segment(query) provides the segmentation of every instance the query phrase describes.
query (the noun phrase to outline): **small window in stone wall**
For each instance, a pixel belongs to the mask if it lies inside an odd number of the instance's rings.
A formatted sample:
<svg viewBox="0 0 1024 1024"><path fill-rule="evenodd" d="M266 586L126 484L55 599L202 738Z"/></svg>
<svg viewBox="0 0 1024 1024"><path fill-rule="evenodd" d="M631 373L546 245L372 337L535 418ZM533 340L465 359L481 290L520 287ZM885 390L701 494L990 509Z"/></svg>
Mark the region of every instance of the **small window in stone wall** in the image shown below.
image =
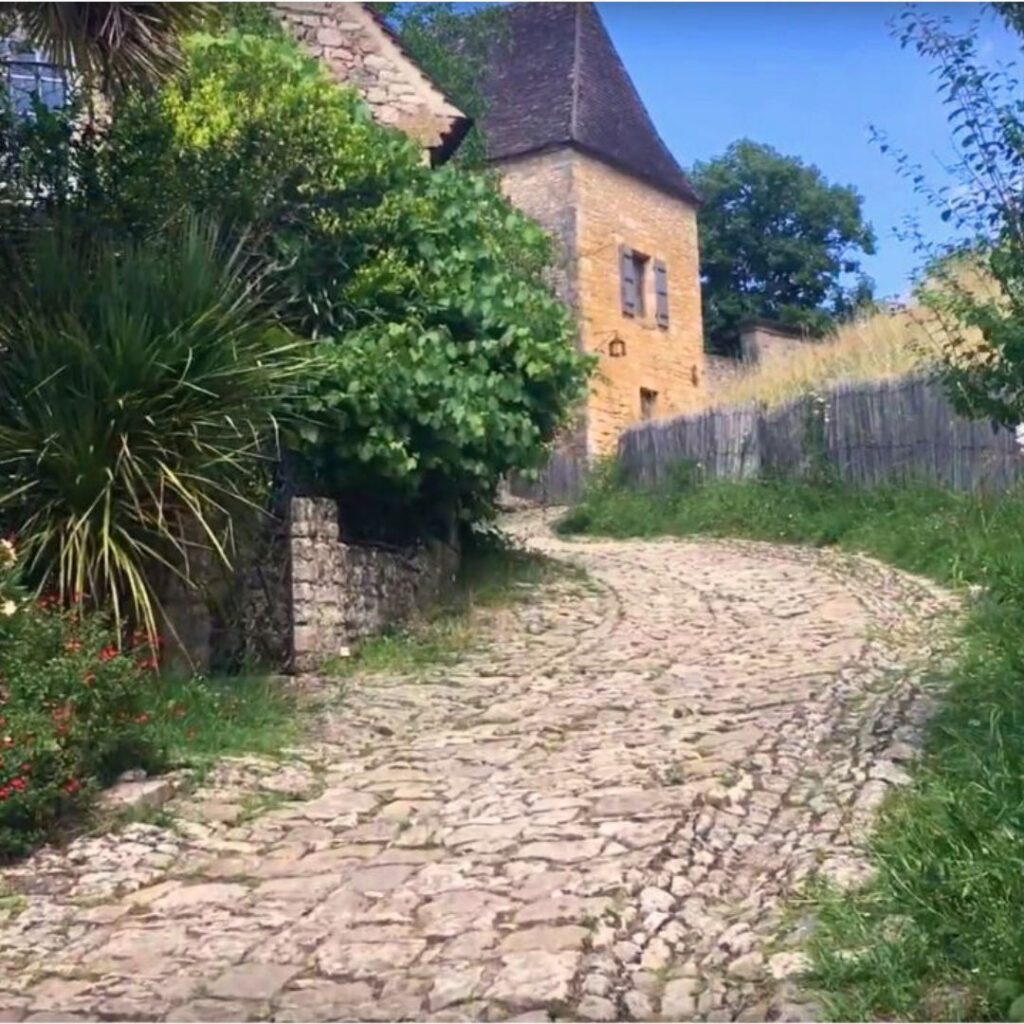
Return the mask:
<svg viewBox="0 0 1024 1024"><path fill-rule="evenodd" d="M654 418L657 414L658 392L647 388L640 388L640 413L642 419L647 420Z"/></svg>
<svg viewBox="0 0 1024 1024"><path fill-rule="evenodd" d="M623 245L619 250L621 305L623 316L641 318L646 315L646 297L648 270L651 257Z"/></svg>

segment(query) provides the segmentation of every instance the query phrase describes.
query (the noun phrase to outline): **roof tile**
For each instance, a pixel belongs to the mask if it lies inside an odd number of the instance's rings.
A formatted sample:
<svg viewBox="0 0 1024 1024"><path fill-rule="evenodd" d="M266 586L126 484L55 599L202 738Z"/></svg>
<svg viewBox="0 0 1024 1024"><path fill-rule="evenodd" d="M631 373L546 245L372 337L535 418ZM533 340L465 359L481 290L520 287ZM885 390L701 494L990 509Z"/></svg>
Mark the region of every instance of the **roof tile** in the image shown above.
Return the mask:
<svg viewBox="0 0 1024 1024"><path fill-rule="evenodd" d="M658 133L606 31L594 3L528 2L509 4L505 33L495 44L483 86L486 109L482 122L489 159L499 160L561 145L574 145L662 189L693 202L699 201L695 190Z"/></svg>

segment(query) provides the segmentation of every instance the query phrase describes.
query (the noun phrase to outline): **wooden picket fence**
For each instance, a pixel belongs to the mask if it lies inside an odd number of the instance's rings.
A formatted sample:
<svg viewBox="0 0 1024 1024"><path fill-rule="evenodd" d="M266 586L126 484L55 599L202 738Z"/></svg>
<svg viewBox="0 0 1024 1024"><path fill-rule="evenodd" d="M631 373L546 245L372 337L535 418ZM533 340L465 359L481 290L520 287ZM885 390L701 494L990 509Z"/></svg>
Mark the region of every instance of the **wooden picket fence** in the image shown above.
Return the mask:
<svg viewBox="0 0 1024 1024"><path fill-rule="evenodd" d="M838 479L865 486L900 480L921 480L965 491L1004 490L1021 477L1024 457L1013 431L995 427L989 421L967 420L954 410L939 382L919 375L887 381L843 385L823 396L807 397L773 410L752 406L710 410L702 414L652 421L629 428L619 440L618 455L626 481L640 485L653 485L663 480L682 463L695 464L710 477L735 479L764 476L798 478L824 471Z"/></svg>
<svg viewBox="0 0 1024 1024"><path fill-rule="evenodd" d="M581 497L585 483L587 468L584 458L572 451L556 449L545 468L532 480L514 474L508 482L512 495L544 505L565 505L574 503Z"/></svg>

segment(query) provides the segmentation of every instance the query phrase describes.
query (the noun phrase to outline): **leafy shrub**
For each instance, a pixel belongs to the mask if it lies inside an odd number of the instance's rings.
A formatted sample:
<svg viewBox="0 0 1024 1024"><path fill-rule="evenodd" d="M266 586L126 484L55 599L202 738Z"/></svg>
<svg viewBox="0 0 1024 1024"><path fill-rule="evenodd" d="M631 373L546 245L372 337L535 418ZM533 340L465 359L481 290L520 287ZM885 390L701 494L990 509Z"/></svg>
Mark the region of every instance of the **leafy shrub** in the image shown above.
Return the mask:
<svg viewBox="0 0 1024 1024"><path fill-rule="evenodd" d="M376 125L354 92L340 88L290 40L232 33L189 39L185 74L156 94L132 94L117 105L110 131L88 160L91 185L74 201L88 221L146 237L188 208L210 214L241 240L264 269L268 304L291 330L318 340L322 361L306 406L307 422L290 436L295 468L304 484L343 499L347 525L354 528L356 509L371 530L399 522L403 532L449 516L455 508L485 504L502 473L540 464L547 444L583 389L588 363L576 350L567 314L545 281L551 255L545 234L504 200L488 177L423 166L418 148L401 134Z"/></svg>
<svg viewBox="0 0 1024 1024"><path fill-rule="evenodd" d="M112 609L117 626L140 625L155 636L158 576L163 572L188 577L190 560L202 549L226 559L232 542L232 515L258 495L282 397L306 362L282 329L268 325L238 259L218 251L214 228L192 221L160 239L128 244L77 239L65 231L37 232L16 277L0 282L0 515L15 528L33 584L54 589L64 603L77 594L87 603Z"/></svg>
<svg viewBox="0 0 1024 1024"><path fill-rule="evenodd" d="M156 666L147 646L128 653L117 650L115 634L101 617L64 608L55 598L30 599L20 584L13 543L0 540L0 858L21 853L43 838L62 815L82 806L96 785L107 782L126 766L155 767L162 755L150 736L149 718L141 703L148 675Z"/></svg>

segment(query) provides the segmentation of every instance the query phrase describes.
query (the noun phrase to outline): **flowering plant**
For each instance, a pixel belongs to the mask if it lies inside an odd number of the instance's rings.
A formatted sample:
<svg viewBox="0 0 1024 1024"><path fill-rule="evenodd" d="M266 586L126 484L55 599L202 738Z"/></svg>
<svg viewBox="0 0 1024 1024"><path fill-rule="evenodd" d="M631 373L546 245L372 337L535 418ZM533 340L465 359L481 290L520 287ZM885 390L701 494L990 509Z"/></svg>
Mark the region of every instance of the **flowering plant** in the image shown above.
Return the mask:
<svg viewBox="0 0 1024 1024"><path fill-rule="evenodd" d="M159 760L141 700L152 660L148 646L120 648L107 621L98 615L67 608L53 597L30 600L21 586L16 546L9 540L0 541L0 857L21 853L43 837L57 819L86 800L95 789L127 767L154 767Z"/></svg>
<svg viewBox="0 0 1024 1024"><path fill-rule="evenodd" d="M18 578L17 553L13 540L9 538L0 538L0 618L9 618L17 613L19 600L23 596L18 585Z"/></svg>

